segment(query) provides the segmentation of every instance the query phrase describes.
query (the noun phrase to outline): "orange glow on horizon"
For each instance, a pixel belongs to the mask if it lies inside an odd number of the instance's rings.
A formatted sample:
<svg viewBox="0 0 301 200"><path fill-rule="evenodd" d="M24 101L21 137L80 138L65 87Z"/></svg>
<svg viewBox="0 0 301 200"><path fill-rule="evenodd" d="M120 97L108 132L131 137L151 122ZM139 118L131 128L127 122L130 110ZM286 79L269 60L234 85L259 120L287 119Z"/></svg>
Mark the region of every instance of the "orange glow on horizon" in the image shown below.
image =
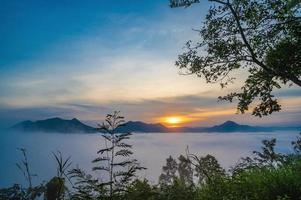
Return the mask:
<svg viewBox="0 0 301 200"><path fill-rule="evenodd" d="M178 127L184 123L186 121L187 121L184 117L178 116L166 116L168 117L164 117L159 120L167 126L170 127Z"/></svg>
<svg viewBox="0 0 301 200"><path fill-rule="evenodd" d="M156 118L155 117L153 121L161 123L167 127L172 128L177 128L185 126L201 126L199 124L205 121L210 121L210 118L217 116L230 116L234 114L235 113L235 109L231 108L226 108L228 109L222 108L217 108L215 109L212 108L208 109L198 109L193 112L180 114L170 113L160 117Z"/></svg>
<svg viewBox="0 0 301 200"><path fill-rule="evenodd" d="M172 124L177 124L182 121L181 120L179 117L178 117L168 117L166 121L167 123Z"/></svg>

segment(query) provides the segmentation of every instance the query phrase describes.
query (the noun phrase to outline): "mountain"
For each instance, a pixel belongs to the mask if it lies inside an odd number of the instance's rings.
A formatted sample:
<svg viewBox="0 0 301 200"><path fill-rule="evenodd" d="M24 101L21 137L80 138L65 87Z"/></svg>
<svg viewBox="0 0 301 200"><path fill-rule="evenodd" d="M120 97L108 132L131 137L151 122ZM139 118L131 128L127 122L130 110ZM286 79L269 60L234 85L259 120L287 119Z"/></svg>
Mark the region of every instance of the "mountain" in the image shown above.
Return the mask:
<svg viewBox="0 0 301 200"><path fill-rule="evenodd" d="M249 132L272 131L272 129L266 127L262 127L245 125L241 125L236 123L236 122L231 121L227 121L222 124L211 127L205 128L201 128L203 132Z"/></svg>
<svg viewBox="0 0 301 200"><path fill-rule="evenodd" d="M156 124L150 124L139 121L130 121L126 123L125 126L123 126L117 129L117 132L123 133L126 132L140 132L144 133L157 132L169 132L169 129L163 125L158 123Z"/></svg>
<svg viewBox="0 0 301 200"><path fill-rule="evenodd" d="M227 121L222 124L209 127L185 127L169 128L159 123L155 124L150 124L139 121L129 121L123 126L118 128L116 131L120 133L131 132L149 133L153 132L159 132L163 133L168 132L193 132L197 133L206 132L259 132L282 131L301 131L301 127L264 127L244 125L237 124L236 122L231 121ZM68 133L94 133L98 132L95 127L88 126L84 124L75 118L71 120L67 120L59 118L52 118L50 119L34 121L24 121L13 126L11 129L26 132L45 132Z"/></svg>
<svg viewBox="0 0 301 200"><path fill-rule="evenodd" d="M227 121L223 123L224 124L214 126L206 129L209 132L253 132L260 131L261 128L259 127L255 127L247 125L241 125L236 123L236 122L231 121Z"/></svg>
<svg viewBox="0 0 301 200"><path fill-rule="evenodd" d="M48 132L67 133L95 133L96 129L92 127L86 125L79 121L78 119L74 118L71 120L67 120L59 118L49 118L51 119L42 120L34 121L36 122L30 121L24 121L17 124L12 127L12 129L25 132Z"/></svg>
<svg viewBox="0 0 301 200"><path fill-rule="evenodd" d="M95 127L88 126L84 124L75 118L71 120L67 120L59 118L50 118L52 119L40 120L34 122L32 121L24 121L14 125L11 129L19 131L28 132L46 132L67 133L94 133L98 132ZM141 132L145 133L154 132L167 132L170 130L161 124L148 124L143 122L137 121L129 121L123 126L117 129L116 132L122 133L129 132Z"/></svg>

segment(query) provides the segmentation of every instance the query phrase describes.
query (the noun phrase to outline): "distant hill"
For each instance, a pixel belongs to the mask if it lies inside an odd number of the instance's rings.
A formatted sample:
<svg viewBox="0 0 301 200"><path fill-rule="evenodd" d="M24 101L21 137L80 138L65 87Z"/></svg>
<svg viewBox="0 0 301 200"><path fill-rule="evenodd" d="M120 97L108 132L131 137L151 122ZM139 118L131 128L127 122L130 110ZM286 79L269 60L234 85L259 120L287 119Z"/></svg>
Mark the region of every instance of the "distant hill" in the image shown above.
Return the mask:
<svg viewBox="0 0 301 200"><path fill-rule="evenodd" d="M67 120L59 118L49 118L51 119L42 120L34 121L36 122L30 121L24 121L17 124L12 127L12 129L20 131L29 132L48 132L67 133L95 133L96 129L92 127L86 125L81 122L77 119L75 118L71 120Z"/></svg>
<svg viewBox="0 0 301 200"><path fill-rule="evenodd" d="M227 121L223 123L224 124L214 126L206 129L206 131L211 132L250 132L265 131L272 131L268 128L260 127L245 125L241 125L236 123L236 122L231 121Z"/></svg>
<svg viewBox="0 0 301 200"><path fill-rule="evenodd" d="M279 131L277 130L286 131L293 130L297 131L301 131L301 127L264 127L244 125L237 124L236 122L231 121L227 121L222 124L209 127L185 127L169 128L159 123L155 124L150 124L139 121L129 121L123 126L115 130L120 133L129 132L151 133L158 132L164 133L167 132L217 132L262 132ZM94 133L99 132L96 128L86 125L81 122L75 118L71 120L67 120L59 118L52 118L50 119L34 121L24 121L15 125L10 129L26 132L45 132L68 133Z"/></svg>
<svg viewBox="0 0 301 200"><path fill-rule="evenodd" d="M140 132L144 133L157 132L169 132L169 129L163 125L159 123L155 124L150 124L139 121L130 121L126 123L125 126L123 126L117 129L117 132L122 132L120 133L127 132Z"/></svg>
<svg viewBox="0 0 301 200"><path fill-rule="evenodd" d="M266 132L273 131L273 129L268 127L251 126L247 125L241 125L236 123L236 122L231 121L227 121L222 124L209 127L199 127L187 128L186 132L187 131L194 132L264 132L262 131Z"/></svg>

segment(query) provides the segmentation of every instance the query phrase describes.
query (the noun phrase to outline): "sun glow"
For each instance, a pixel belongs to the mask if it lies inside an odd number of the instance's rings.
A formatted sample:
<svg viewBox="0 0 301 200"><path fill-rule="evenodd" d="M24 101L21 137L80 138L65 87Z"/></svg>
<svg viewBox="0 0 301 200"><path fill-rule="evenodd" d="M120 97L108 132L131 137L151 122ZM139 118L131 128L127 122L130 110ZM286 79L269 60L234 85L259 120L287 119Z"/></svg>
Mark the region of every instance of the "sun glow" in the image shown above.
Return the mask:
<svg viewBox="0 0 301 200"><path fill-rule="evenodd" d="M168 117L166 117L164 121L167 125L172 126L176 126L182 123L183 121L184 120L180 117L172 116Z"/></svg>
<svg viewBox="0 0 301 200"><path fill-rule="evenodd" d="M176 117L169 117L169 119L168 117L166 121L171 124L176 124L180 122L181 121L180 118Z"/></svg>

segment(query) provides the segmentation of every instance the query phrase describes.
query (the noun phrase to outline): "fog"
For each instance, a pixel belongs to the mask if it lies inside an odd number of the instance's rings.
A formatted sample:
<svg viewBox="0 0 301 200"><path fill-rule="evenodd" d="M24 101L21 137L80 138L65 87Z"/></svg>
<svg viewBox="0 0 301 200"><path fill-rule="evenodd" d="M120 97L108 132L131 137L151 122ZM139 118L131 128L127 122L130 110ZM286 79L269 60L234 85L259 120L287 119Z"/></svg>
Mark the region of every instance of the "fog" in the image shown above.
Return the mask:
<svg viewBox="0 0 301 200"><path fill-rule="evenodd" d="M170 155L177 157L181 154L185 154L185 150L188 146L190 152L199 155L211 154L217 157L222 166L228 168L236 163L240 157L244 156L251 155L252 151L260 148L262 139L266 139L277 138L277 145L276 150L283 153L288 153L292 152L291 141L296 139L298 132L274 132L270 133L160 133L134 134L128 142L133 145L134 157L140 162L142 166L149 168L139 174L140 177L149 179L153 183L157 183L162 167L165 163L165 159ZM61 151L65 157L71 156L72 163L72 167L78 166L89 172L94 165L90 162L97 156L96 151L104 146L104 139L98 134L81 134L27 133L16 133L0 131L0 187L8 186L17 183L25 184L25 180L21 173L17 168L15 164L22 159L21 153L16 148L26 148L32 172L38 175L33 181L36 184L48 179L56 174L56 163L51 152ZM101 174L96 174L96 176L101 176Z"/></svg>

